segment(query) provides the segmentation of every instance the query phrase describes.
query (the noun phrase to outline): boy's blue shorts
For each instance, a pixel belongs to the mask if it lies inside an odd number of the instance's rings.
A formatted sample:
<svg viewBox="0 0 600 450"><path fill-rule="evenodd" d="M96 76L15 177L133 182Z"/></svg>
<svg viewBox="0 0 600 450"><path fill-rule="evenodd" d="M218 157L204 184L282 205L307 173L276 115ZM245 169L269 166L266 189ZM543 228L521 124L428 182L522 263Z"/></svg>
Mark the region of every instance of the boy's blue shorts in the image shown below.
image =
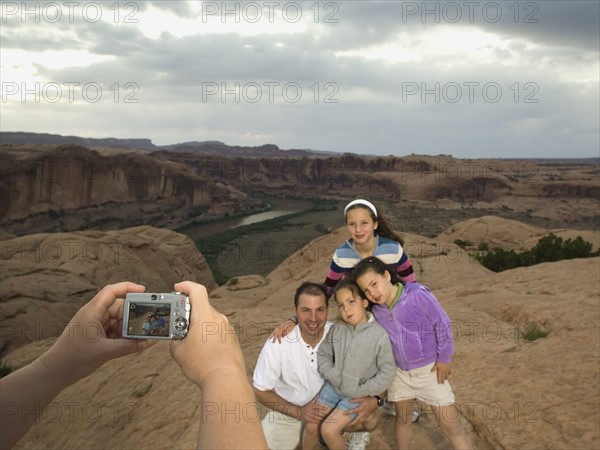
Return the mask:
<svg viewBox="0 0 600 450"><path fill-rule="evenodd" d="M344 411L348 411L357 408L361 403L356 403L350 402L348 398L342 395L338 394L334 387L326 380L319 393L317 401L319 403L328 406L332 408L337 408ZM358 414L355 413L351 415L353 420Z"/></svg>

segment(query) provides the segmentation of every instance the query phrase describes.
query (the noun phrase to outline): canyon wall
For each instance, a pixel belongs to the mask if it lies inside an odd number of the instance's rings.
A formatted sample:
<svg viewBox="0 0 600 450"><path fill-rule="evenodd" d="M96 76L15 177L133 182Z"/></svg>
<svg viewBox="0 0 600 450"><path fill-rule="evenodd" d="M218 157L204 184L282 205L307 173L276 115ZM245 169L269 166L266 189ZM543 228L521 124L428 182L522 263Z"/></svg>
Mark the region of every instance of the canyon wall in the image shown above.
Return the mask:
<svg viewBox="0 0 600 450"><path fill-rule="evenodd" d="M251 148L226 146L221 143L188 143L152 152L98 148L94 150L76 145L3 145L0 154L0 223L5 232L18 235L38 232L125 228L147 224L172 228L192 220L205 219L265 208L263 202L253 198L261 195L302 197L306 199L329 198L345 200L361 196L395 206L403 203L403 208L476 209L489 213L514 211L517 219L534 218L553 221L549 226L583 223L587 229L598 226L599 168L593 163L545 164L524 160L460 160L447 155L370 156L350 154L325 155L283 151L272 145ZM224 155L217 154L222 147Z"/></svg>
<svg viewBox="0 0 600 450"><path fill-rule="evenodd" d="M66 145L53 148L40 148L3 146L0 158L2 173L0 184L0 220L5 231L19 235L42 231L68 231L90 228L120 228L159 221L166 215L180 220L188 214L199 214L221 204L227 204L231 210L247 208L246 195L223 184L201 178L185 167L174 163L158 160L141 153L120 153L107 155L75 145Z"/></svg>

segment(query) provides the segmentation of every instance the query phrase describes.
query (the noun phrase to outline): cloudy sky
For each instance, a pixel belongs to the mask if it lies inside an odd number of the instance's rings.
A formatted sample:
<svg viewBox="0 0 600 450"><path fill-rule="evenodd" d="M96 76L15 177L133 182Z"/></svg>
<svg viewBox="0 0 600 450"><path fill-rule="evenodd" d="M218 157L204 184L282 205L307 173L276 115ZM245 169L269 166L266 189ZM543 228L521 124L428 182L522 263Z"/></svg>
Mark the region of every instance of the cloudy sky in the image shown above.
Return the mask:
<svg viewBox="0 0 600 450"><path fill-rule="evenodd" d="M275 144L282 148L310 149L384 155L451 154L457 157L599 157L599 1L369 1L117 2L12 2L2 0L1 57L2 96L0 126L2 131L25 131L89 137L150 138L157 146L188 141L219 140L231 145Z"/></svg>

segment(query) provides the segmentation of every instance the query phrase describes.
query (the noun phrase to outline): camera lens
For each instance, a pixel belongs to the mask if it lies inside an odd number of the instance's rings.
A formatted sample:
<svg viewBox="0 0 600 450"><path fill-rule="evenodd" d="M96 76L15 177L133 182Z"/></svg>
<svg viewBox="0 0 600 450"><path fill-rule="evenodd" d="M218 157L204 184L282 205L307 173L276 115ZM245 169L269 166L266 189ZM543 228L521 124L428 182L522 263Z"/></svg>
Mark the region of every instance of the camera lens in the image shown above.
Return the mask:
<svg viewBox="0 0 600 450"><path fill-rule="evenodd" d="M155 301L156 299L157 301L157 295L153 294L151 296L151 300Z"/></svg>

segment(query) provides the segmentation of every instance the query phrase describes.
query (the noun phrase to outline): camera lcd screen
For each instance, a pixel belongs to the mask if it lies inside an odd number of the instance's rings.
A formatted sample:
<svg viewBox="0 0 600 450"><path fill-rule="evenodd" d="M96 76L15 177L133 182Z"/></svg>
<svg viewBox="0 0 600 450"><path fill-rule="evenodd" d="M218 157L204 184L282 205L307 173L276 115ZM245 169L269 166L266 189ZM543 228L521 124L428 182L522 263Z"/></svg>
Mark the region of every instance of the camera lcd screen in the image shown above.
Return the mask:
<svg viewBox="0 0 600 450"><path fill-rule="evenodd" d="M169 333L171 309L172 303L155 303L133 302L129 304L128 329L128 334L132 336L155 336L168 337Z"/></svg>

